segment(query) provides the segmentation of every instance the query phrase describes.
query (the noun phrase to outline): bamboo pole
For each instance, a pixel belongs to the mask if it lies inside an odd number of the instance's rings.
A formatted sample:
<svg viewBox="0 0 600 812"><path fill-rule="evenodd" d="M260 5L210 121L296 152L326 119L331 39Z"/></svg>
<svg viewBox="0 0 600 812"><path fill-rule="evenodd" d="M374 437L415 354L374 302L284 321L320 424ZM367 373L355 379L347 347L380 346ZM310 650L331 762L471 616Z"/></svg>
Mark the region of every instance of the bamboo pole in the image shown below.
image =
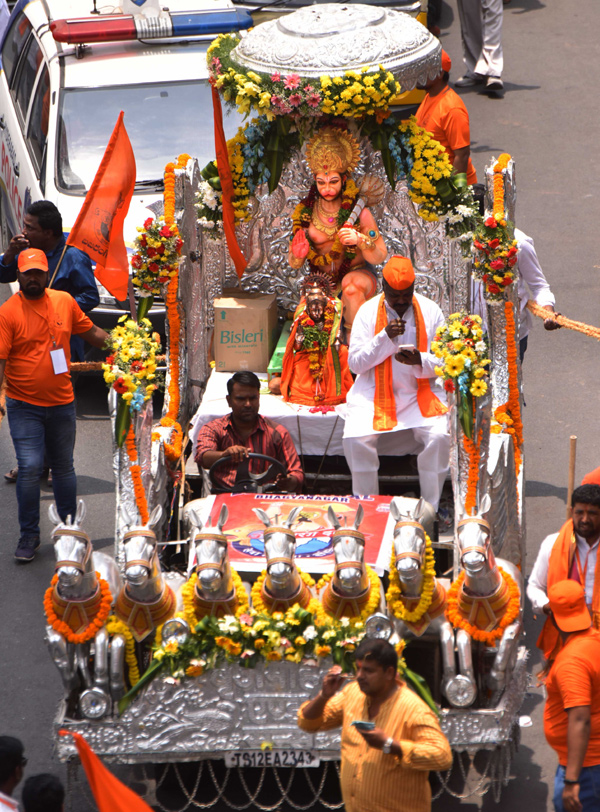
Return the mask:
<svg viewBox="0 0 600 812"><path fill-rule="evenodd" d="M577 436L571 434L570 441L569 460L568 481L566 515L567 520L571 518L571 499L574 488L575 480L576 454Z"/></svg>

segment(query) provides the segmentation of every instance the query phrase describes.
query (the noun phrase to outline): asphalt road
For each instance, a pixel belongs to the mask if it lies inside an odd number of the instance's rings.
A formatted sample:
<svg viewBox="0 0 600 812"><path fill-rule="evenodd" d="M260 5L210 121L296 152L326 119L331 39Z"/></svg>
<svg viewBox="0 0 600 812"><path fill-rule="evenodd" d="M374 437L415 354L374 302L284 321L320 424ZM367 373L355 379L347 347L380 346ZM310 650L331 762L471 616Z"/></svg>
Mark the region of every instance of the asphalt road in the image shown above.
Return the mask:
<svg viewBox="0 0 600 812"><path fill-rule="evenodd" d="M597 0L565 3L513 0L504 10L505 99L491 99L471 91L462 93L470 113L474 164L480 176L491 157L506 151L516 157L518 186L517 225L535 239L537 251L562 313L583 322L597 325L599 296L597 220L600 177L597 138L600 123L595 93L600 83L600 43L596 32ZM597 443L599 388L598 344L594 340L566 330L545 334L540 322L534 326L525 363L526 517L529 572L541 540L564 522L569 438L573 434L578 436L577 480L600 463ZM42 599L53 570L53 552L46 541L32 566L18 566L12 558L18 535L15 488L0 481L0 610L0 731L23 739L29 760L27 772L64 771L52 758L51 724L60 692L59 677L42 641L44 624ZM101 380L80 379L77 385L78 425L76 460L80 493L87 505L86 526L99 549L111 545L113 536L114 495L105 389ZM501 808L551 810L551 785L557 760L543 737L542 714L543 700L539 689L532 688L522 711L534 724L522 729L522 746L513 763L513 779L503 794ZM444 5L441 40L453 60L452 79L462 74L459 22L454 0ZM14 460L7 424L0 427L0 473L12 467ZM532 671L537 663L535 641L539 628L528 610L526 624ZM474 811L481 803L445 801L434 809ZM51 527L45 514L52 495L44 489L42 535L47 541ZM88 806L77 797L73 809L82 810ZM483 809L498 808L486 797Z"/></svg>

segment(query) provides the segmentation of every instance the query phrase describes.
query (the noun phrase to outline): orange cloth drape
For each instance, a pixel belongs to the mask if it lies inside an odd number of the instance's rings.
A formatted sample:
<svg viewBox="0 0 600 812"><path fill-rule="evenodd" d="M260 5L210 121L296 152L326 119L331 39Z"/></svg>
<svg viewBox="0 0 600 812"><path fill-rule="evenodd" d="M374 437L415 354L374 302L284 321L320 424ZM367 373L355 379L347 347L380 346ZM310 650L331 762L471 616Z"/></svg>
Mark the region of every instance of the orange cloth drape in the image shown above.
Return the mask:
<svg viewBox="0 0 600 812"><path fill-rule="evenodd" d="M99 812L153 812L152 808L135 793L115 777L103 764L80 734L62 729L58 734L64 736L69 735L73 737L92 792L98 808Z"/></svg>
<svg viewBox="0 0 600 812"><path fill-rule="evenodd" d="M129 269L126 249L123 236L123 226L134 190L136 175L136 165L133 150L123 122L123 112L121 111L98 170L75 223L70 232L67 243L85 252L96 264L94 272L97 279L119 301L126 300L128 293Z"/></svg>
<svg viewBox="0 0 600 812"><path fill-rule="evenodd" d="M553 584L572 577L574 557L575 557L576 543L572 520L568 520L562 527L552 549L549 561L547 584L548 591ZM553 660L562 648L562 642L559 634L551 619L548 617L537 642L537 646L541 649L548 660ZM592 619L594 628L600 628L600 566L597 560L592 601Z"/></svg>
<svg viewBox="0 0 600 812"><path fill-rule="evenodd" d="M224 133L221 102L217 89L212 85L215 140L215 148L218 172L221 183L222 194L223 226L229 253L233 261L237 274L240 280L248 263L240 250L235 231L235 216L233 206L234 190L230 167L226 138Z"/></svg>
<svg viewBox="0 0 600 812"><path fill-rule="evenodd" d="M375 388L373 428L377 431L387 431L393 429L397 424L396 406L393 385L392 355L375 368ZM447 408L433 392L428 378L417 378L417 400L421 414L425 417L441 416L447 412ZM417 343L417 348L420 353L428 353L428 337L421 309L416 297L413 296L412 304L416 327ZM384 293L379 300L375 329L375 336L387 326L388 321Z"/></svg>

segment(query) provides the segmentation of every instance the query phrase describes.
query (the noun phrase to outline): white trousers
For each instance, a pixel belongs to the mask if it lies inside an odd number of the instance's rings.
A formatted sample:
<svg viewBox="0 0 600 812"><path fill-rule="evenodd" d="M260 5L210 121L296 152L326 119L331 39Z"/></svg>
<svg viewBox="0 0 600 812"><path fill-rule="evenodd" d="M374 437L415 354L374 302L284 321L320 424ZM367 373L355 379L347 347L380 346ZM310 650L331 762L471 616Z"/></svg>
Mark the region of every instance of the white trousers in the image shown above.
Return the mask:
<svg viewBox="0 0 600 812"><path fill-rule="evenodd" d="M407 454L417 452L417 463L421 494L437 511L441 494L449 466L450 437L447 431L447 422L445 418L439 418L430 426L418 427L395 432L383 432L362 437L344 438L343 443L345 456L352 475L352 490L355 495L379 495L378 471L379 467L378 447L387 454Z"/></svg>
<svg viewBox="0 0 600 812"><path fill-rule="evenodd" d="M464 61L469 75L478 74L484 76L492 76L501 77L503 69L503 57L501 37L503 13L503 0L458 0L458 7L460 22Z"/></svg>

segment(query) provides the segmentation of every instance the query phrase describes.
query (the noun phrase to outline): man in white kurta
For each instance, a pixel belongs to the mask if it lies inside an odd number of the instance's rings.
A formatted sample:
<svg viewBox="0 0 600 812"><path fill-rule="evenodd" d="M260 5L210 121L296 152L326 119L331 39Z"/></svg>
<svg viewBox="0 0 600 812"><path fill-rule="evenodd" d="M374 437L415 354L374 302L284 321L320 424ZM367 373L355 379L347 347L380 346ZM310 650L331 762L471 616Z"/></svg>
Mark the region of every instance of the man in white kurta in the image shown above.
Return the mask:
<svg viewBox="0 0 600 812"><path fill-rule="evenodd" d="M392 288L386 281L386 270L396 258L392 257L384 270L384 293L361 305L353 324L348 355L350 370L358 375L347 397L343 445L352 476L353 493L359 495L375 495L379 493L378 474L380 450L387 455L418 452L417 461L422 496L437 509L448 469L450 441L446 415L424 418L417 399L418 379L428 378L433 394L445 404L444 388L434 382L437 359L429 350L437 328L445 322L442 312L433 301L414 293L414 270L411 284L404 289ZM397 423L391 430L377 431L374 427L375 410L376 368L391 357L393 388ZM427 352L418 353L415 316L412 300L413 294L418 301L427 335ZM384 296L388 326L376 333L377 314L382 296ZM412 345L413 349L401 349L402 345Z"/></svg>

